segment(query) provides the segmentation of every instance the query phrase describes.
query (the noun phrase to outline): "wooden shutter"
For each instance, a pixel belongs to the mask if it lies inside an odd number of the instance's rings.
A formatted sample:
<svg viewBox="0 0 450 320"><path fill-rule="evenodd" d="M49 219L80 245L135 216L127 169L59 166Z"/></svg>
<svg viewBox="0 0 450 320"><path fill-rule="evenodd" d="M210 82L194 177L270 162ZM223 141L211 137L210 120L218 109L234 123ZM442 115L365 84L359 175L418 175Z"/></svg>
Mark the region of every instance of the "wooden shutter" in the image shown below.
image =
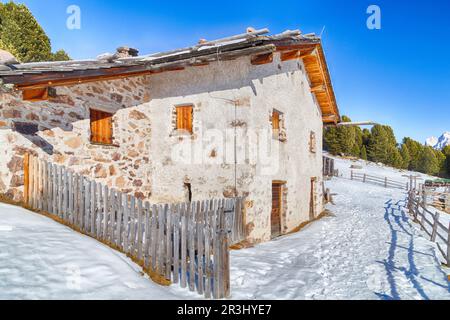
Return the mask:
<svg viewBox="0 0 450 320"><path fill-rule="evenodd" d="M277 111L273 111L272 118L272 127L274 131L278 131L280 128L280 113Z"/></svg>
<svg viewBox="0 0 450 320"><path fill-rule="evenodd" d="M91 143L108 144L112 144L113 140L112 127L112 114L105 112L91 109L90 112Z"/></svg>
<svg viewBox="0 0 450 320"><path fill-rule="evenodd" d="M181 106L176 108L177 122L177 130L184 130L192 134L193 132L193 106Z"/></svg>

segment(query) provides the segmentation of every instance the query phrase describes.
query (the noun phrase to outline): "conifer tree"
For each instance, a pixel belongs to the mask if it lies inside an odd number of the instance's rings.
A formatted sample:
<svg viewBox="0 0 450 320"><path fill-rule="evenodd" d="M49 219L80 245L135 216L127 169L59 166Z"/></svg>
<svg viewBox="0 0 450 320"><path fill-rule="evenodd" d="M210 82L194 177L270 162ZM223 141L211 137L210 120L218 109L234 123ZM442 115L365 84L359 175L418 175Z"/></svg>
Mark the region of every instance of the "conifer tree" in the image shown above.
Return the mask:
<svg viewBox="0 0 450 320"><path fill-rule="evenodd" d="M407 169L408 169L410 164L411 158L410 153L409 155L409 150L406 144L402 144L401 146L400 153L402 157L402 167L400 168Z"/></svg>
<svg viewBox="0 0 450 320"><path fill-rule="evenodd" d="M51 53L51 44L49 39L45 32L25 5L11 2L4 4L0 2L0 48L10 52L21 62L53 61L58 60L69 60L68 55L60 51L55 54Z"/></svg>
<svg viewBox="0 0 450 320"><path fill-rule="evenodd" d="M366 147L364 144L361 149L361 153L360 158L364 160L368 160Z"/></svg>
<svg viewBox="0 0 450 320"><path fill-rule="evenodd" d="M438 173L439 173L439 163L438 159L437 159L434 151L431 147L427 146L422 149L422 150L419 157L419 171L430 175L434 175Z"/></svg>

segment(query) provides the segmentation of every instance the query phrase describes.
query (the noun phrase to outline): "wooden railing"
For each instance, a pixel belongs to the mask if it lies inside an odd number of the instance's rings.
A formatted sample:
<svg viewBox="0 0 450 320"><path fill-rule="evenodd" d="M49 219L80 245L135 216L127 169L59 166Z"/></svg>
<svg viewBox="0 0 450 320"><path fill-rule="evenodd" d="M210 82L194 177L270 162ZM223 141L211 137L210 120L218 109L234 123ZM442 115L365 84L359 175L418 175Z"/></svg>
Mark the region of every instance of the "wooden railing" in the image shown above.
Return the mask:
<svg viewBox="0 0 450 320"><path fill-rule="evenodd" d="M409 183L404 183L397 181L392 180L386 177L380 177L372 175L369 175L365 173L359 173L352 171L351 172L351 180L360 181L364 183L368 183L380 185L385 187L386 188L392 188L408 190L409 188Z"/></svg>
<svg viewBox="0 0 450 320"><path fill-rule="evenodd" d="M71 171L64 167L47 162L27 154L24 161L25 181L24 195L26 204L32 209L49 214L61 222L110 246L115 249L125 253L144 268L156 282L168 284L174 283L203 295L207 298L225 298L230 296L230 280L229 245L245 240L245 231L242 210L243 198L208 200L174 204L151 204L128 194L124 194Z"/></svg>
<svg viewBox="0 0 450 320"><path fill-rule="evenodd" d="M441 216L439 211L434 212L428 209L426 205L426 200L424 197L424 192L413 189L409 191L408 204L409 213L414 217L414 221L420 225L422 230L429 236L431 241L436 242L438 248L446 261L446 265L450 268L450 222L447 226L440 220Z"/></svg>

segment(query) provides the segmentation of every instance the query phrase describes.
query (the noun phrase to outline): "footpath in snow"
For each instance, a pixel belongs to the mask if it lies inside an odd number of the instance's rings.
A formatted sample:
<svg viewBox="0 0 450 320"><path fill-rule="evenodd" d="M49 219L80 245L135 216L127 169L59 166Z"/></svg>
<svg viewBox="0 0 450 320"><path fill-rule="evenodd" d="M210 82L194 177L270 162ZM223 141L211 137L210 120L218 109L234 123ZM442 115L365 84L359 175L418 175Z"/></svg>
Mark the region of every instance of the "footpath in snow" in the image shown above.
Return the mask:
<svg viewBox="0 0 450 320"><path fill-rule="evenodd" d="M284 237L272 242L263 244L251 249L233 252L231 261L233 298L238 299L450 299L450 284L439 260L436 246L425 238L409 218L405 208L406 192L349 180L350 161L337 160L337 166L345 176L328 181L326 186L339 195L334 198L336 205L327 207L333 215L312 224L297 234ZM388 176L393 179L401 180L404 173L388 168L380 168L373 166L364 168L365 172L376 175Z"/></svg>

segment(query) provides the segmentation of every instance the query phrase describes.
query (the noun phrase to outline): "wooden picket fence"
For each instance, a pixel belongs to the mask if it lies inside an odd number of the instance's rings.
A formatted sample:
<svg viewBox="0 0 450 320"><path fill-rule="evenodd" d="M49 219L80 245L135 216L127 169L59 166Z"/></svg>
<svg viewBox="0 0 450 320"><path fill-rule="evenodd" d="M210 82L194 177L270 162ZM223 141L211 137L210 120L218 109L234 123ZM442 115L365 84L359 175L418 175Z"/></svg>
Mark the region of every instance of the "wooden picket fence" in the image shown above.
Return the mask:
<svg viewBox="0 0 450 320"><path fill-rule="evenodd" d="M439 211L433 212L427 209L426 199L423 190L411 189L408 194L408 207L410 214L414 217L414 221L419 224L424 232L430 236L430 240L436 243L439 250L445 259L447 267L450 267L450 222L447 226L442 223L440 219L441 217Z"/></svg>
<svg viewBox="0 0 450 320"><path fill-rule="evenodd" d="M450 213L450 193L448 192L439 192L431 190L431 188L425 187L424 186L425 197L426 203L440 210L445 212Z"/></svg>
<svg viewBox="0 0 450 320"><path fill-rule="evenodd" d="M389 179L386 177L380 177L372 175L369 175L365 173L360 173L354 172L352 169L351 173L351 177L350 175L351 180L360 181L364 183L368 183L380 185L385 187L386 188L402 189L407 190L409 189L409 183L404 183L396 181Z"/></svg>
<svg viewBox="0 0 450 320"><path fill-rule="evenodd" d="M29 155L25 155L24 164L25 177L24 194L25 202L30 208L48 213L75 229L109 245L113 248L123 252L142 266L149 274L197 292L207 298L220 299L230 297L230 275L229 246L245 239L245 232L242 209L243 198L206 200L189 203L167 204L153 204L109 188L67 169Z"/></svg>

